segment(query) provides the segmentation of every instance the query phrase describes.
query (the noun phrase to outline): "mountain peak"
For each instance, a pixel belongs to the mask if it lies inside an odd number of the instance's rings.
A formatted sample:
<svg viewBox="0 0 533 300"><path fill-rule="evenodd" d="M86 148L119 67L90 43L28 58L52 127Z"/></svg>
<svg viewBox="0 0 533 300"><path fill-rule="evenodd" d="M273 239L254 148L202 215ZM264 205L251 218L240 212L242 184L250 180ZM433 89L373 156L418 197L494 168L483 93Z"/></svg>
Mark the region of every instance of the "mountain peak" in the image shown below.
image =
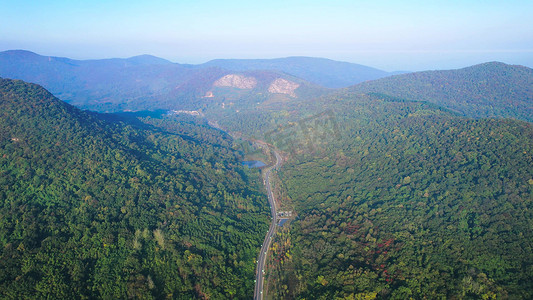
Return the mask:
<svg viewBox="0 0 533 300"><path fill-rule="evenodd" d="M172 62L165 59L154 56L152 55L144 54L142 55L135 56L125 59L129 62L136 65L157 65L172 64Z"/></svg>
<svg viewBox="0 0 533 300"><path fill-rule="evenodd" d="M1 52L0 51L0 56L4 56L12 58L25 59L37 58L41 58L44 57L38 54L27 50L23 50L19 49L20 50L9 50Z"/></svg>
<svg viewBox="0 0 533 300"><path fill-rule="evenodd" d="M357 93L377 93L417 101L425 101L437 104L470 117L480 118L489 117L500 117L515 118L531 122L533 118L531 106L533 99L533 69L518 65L510 65L500 62L488 62L460 69L417 72L385 78L356 85L349 89Z"/></svg>
<svg viewBox="0 0 533 300"><path fill-rule="evenodd" d="M481 69L489 70L493 70L514 69L531 69L521 65L512 65L497 61L493 61L491 62L487 62L463 68L463 70L483 70Z"/></svg>
<svg viewBox="0 0 533 300"><path fill-rule="evenodd" d="M202 65L204 67L218 67L229 70L239 72L254 70L268 70L282 72L311 82L329 88L336 88L345 87L365 81L389 76L393 74L370 67L353 63L337 61L325 58L298 56L290 57L269 59L218 59L210 61Z"/></svg>

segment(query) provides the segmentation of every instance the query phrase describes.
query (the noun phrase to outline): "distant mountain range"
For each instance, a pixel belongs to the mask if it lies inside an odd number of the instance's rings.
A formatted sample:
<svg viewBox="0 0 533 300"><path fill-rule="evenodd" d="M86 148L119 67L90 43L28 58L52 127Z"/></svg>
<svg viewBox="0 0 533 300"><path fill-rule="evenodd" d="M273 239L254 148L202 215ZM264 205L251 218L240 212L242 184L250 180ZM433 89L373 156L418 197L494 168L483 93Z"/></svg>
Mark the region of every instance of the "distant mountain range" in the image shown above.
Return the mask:
<svg viewBox="0 0 533 300"><path fill-rule="evenodd" d="M265 70L275 70L296 76L315 84L330 88L341 88L362 82L382 78L404 72L388 72L362 65L352 63L336 61L323 58L301 57L287 57L289 58L267 59L221 59L213 60L199 66L202 67L218 67L229 70L236 71Z"/></svg>
<svg viewBox="0 0 533 300"><path fill-rule="evenodd" d="M390 75L389 73L368 67L318 58L299 57L268 60L216 60L200 65L182 65L149 55L138 56L126 59L74 60L66 58L41 56L32 52L21 50L0 52L0 77L20 79L42 85L58 97L79 107L100 111L110 111L151 109L155 106L170 108L191 107L204 97L215 98L219 95L212 89L229 88L237 89L238 93L229 94L221 90L223 100L235 101L240 97L250 98L259 96L266 101L279 98L284 95L293 98L318 96L327 91L326 87L341 87ZM256 84L243 88L238 83L240 77L254 77ZM214 83L228 75L233 75L234 81L218 84Z"/></svg>
<svg viewBox="0 0 533 300"><path fill-rule="evenodd" d="M53 93L56 97L82 108L86 108L101 111L128 109L129 103L167 93L178 84L184 81L191 72L190 68L185 67L151 56L140 56L124 59L89 60L83 61L57 57L46 57L31 52L15 50L0 53L0 76L15 79L20 79L42 85Z"/></svg>
<svg viewBox="0 0 533 300"><path fill-rule="evenodd" d="M103 112L131 111L165 109L211 110L216 109L239 111L249 109L277 107L293 102L311 101L322 96L338 98L346 94L377 94L409 101L425 101L434 103L468 117L509 117L533 122L533 69L496 62L491 62L456 70L430 71L401 74L391 73L360 65L321 58L295 57L272 59L220 59L197 65L180 64L149 55L144 55L123 59L83 60L42 56L29 51L13 50L0 53L0 77L19 79L39 84L51 91L55 96L80 108ZM348 86L344 89L332 89Z"/></svg>

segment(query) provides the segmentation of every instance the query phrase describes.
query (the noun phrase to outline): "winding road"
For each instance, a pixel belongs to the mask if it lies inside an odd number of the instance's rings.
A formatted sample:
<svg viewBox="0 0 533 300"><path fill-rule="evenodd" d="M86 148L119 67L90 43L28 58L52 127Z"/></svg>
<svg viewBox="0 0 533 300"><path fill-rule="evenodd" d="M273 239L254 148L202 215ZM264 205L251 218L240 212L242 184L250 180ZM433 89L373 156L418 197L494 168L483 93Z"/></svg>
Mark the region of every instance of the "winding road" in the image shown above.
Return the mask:
<svg viewBox="0 0 533 300"><path fill-rule="evenodd" d="M259 300L263 299L263 298L265 267L267 257L267 253L276 230L278 222L277 211L276 205L274 200L274 196L271 187L270 176L272 169L276 169L280 166L282 162L282 157L273 147L266 145L275 155L276 159L276 163L272 166L267 167L263 174L263 178L267 191L268 199L271 209L272 221L268 231L265 237L257 262L257 270L255 287L254 294L254 299Z"/></svg>

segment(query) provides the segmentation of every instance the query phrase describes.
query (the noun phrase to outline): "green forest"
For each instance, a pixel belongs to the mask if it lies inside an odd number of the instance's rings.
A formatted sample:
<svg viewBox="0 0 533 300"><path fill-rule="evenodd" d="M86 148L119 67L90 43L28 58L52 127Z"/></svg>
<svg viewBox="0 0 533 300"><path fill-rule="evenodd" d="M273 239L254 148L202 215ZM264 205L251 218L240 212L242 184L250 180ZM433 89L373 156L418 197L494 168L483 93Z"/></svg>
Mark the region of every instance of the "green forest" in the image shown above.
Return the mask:
<svg viewBox="0 0 533 300"><path fill-rule="evenodd" d="M307 133L287 126L279 130L293 131L291 144L284 141L287 135L278 134L275 143L291 155L279 174L285 192L285 201L293 203L298 216L289 229L283 229L272 249L272 270L269 280L272 299L426 299L530 299L533 295L533 229L533 125L524 121L463 118L431 104L375 95L354 95L347 94L313 105L329 111L334 122L339 124L331 134L324 134L324 126L310 125Z"/></svg>
<svg viewBox="0 0 533 300"><path fill-rule="evenodd" d="M150 106L161 111L109 114L82 111L55 98L41 86L0 78L0 298L15 299L126 299L252 299L257 256L271 220L265 191L259 170L241 166L244 158L268 160L269 155L253 147L260 140L272 145L283 155L283 166L272 175L272 184L281 209L292 211L292 220L279 228L270 248L266 271L266 296L270 299L533 299L533 143L531 69L492 62L458 70L421 72L389 77L338 90L310 89L298 91L299 98L264 94L265 88L252 91L229 88L214 89L205 83L222 73L197 73L188 87L171 92L154 103L147 100L138 109ZM185 108L198 110L198 116L166 113L177 102ZM205 87L217 93L216 97L203 98ZM93 101L93 107L105 107L110 103Z"/></svg>
<svg viewBox="0 0 533 300"><path fill-rule="evenodd" d="M86 299L91 298L114 299L136 298L143 299L248 299L252 297L256 258L269 223L269 211L258 171L241 167L241 156L233 149L232 139L227 135L204 124L172 117L153 118L145 117L146 123L128 116L104 115L82 111L62 102L37 85L0 78L0 198L0 298L15 299Z"/></svg>
<svg viewBox="0 0 533 300"><path fill-rule="evenodd" d="M355 95L363 93L376 93L413 100L431 102L447 108L465 116L477 118L483 117L512 118L533 122L533 108L530 103L533 96L533 69L522 66L512 65L496 62L490 62L456 70L432 71L418 72L389 77L373 81L369 81L349 88L348 90Z"/></svg>
<svg viewBox="0 0 533 300"><path fill-rule="evenodd" d="M234 111L209 111L225 129L253 139L262 139L273 144L284 153L286 160L278 175L283 203L292 206L298 216L288 228L283 228L273 245L268 269L269 297L273 299L422 299L426 298L455 299L529 299L533 297L533 214L533 127L530 122L531 69L490 63L455 71L424 72L397 76L366 83L309 101L295 101L279 106L263 106L258 109ZM503 119L503 116L526 120Z"/></svg>

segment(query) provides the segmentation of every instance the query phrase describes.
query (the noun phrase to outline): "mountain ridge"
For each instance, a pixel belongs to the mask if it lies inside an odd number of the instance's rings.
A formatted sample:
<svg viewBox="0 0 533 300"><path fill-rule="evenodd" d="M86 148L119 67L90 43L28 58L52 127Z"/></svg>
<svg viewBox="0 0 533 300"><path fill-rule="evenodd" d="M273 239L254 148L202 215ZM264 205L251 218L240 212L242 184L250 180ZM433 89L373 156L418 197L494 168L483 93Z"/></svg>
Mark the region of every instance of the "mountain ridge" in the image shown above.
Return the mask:
<svg viewBox="0 0 533 300"><path fill-rule="evenodd" d="M19 58L31 58L35 59L53 61L51 60L64 61L75 62L79 64L86 63L102 61L127 61L138 64L143 64L147 65L152 64L176 64L170 61L153 55L147 54L143 54L130 57L126 58L115 58L93 59L73 59L65 57L41 55L32 51L20 49L16 49L14 50L8 50L0 52L0 55L8 55L12 57Z"/></svg>
<svg viewBox="0 0 533 300"><path fill-rule="evenodd" d="M511 117L533 122L533 80L532 69L517 65L509 65L499 62L489 62L460 69L427 71L393 75L373 80L367 80L354 85L356 70L369 70L381 76L393 74L364 66L321 58L314 58L299 56L274 59L245 59L215 60L199 65L182 65L149 55L142 55L124 59L84 60L73 60L66 58L43 56L26 50L11 50L0 53L0 76L28 81L43 85L58 97L81 108L104 112L167 109L182 109L227 108L228 103L236 104L235 110L241 110L248 105L282 103L289 101L311 101L316 98L337 91L322 87L333 81L351 85L337 93L376 93L408 100L432 102L469 117ZM215 86L215 82L228 75L254 77L257 82L254 89L237 89L230 86ZM269 88L280 77L284 85L290 89ZM324 74L325 77L315 78L315 74Z"/></svg>
<svg viewBox="0 0 533 300"><path fill-rule="evenodd" d="M257 102L272 101L286 101L282 95L288 95L292 98L311 97L324 94L327 89L308 82L304 79L275 70L260 70L234 71L215 66L198 66L182 65L148 55L135 56L127 59L75 60L64 58L42 56L32 52L21 50L0 52L0 76L23 80L43 85L58 97L81 108L103 112L163 109L198 109L207 105L213 105L214 101L206 101L206 95L217 101L217 106L224 106L224 102L246 102L255 97L259 97ZM232 74L237 75L241 74L253 76L258 82L256 89L235 91L228 88L212 86L215 82L223 77ZM293 81L291 89L268 88L280 77L286 85Z"/></svg>
<svg viewBox="0 0 533 300"><path fill-rule="evenodd" d="M460 113L465 116L478 118L487 117L510 117L533 122L533 69L519 65L510 65L500 62L488 62L459 69L415 72L388 77L358 84L347 88L348 92L353 94L364 93L378 93L410 100L431 102Z"/></svg>
<svg viewBox="0 0 533 300"><path fill-rule="evenodd" d="M291 57L267 59L214 59L199 66L216 66L237 71L243 71L255 69L262 70L278 70L323 86L330 88L339 88L355 84L361 82L389 76L397 73L393 72L387 72L374 68L358 64L333 60L325 58L300 56L291 56Z"/></svg>

